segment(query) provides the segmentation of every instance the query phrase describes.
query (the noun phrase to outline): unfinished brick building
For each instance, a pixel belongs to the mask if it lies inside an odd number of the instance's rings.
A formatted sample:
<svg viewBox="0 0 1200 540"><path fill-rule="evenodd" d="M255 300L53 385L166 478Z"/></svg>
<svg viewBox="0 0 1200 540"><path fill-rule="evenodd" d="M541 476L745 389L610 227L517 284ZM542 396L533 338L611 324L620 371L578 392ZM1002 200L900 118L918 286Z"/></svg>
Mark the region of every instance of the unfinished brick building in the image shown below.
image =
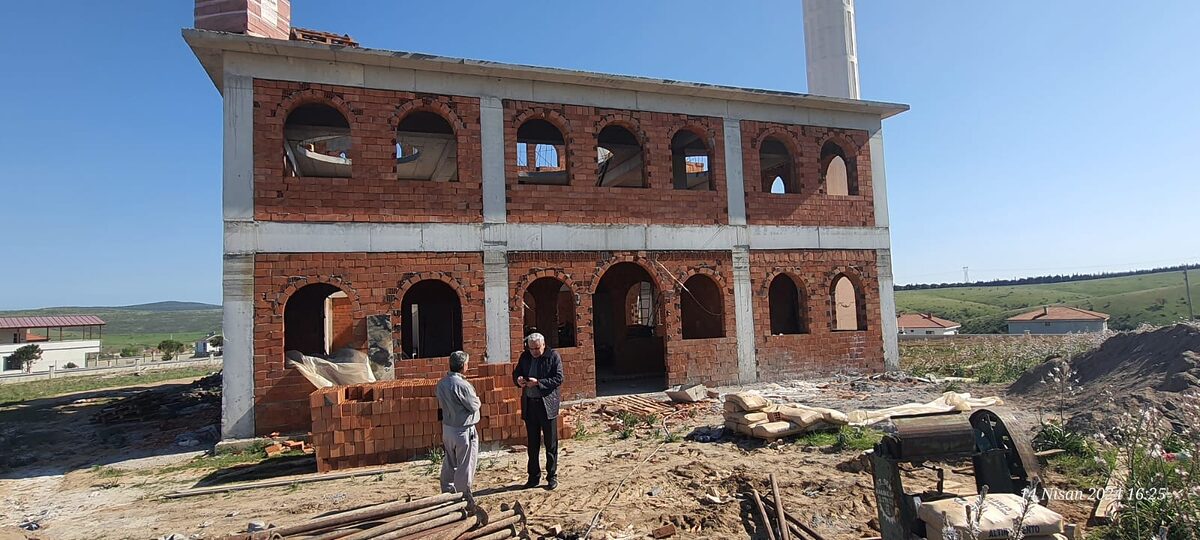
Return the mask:
<svg viewBox="0 0 1200 540"><path fill-rule="evenodd" d="M289 31L286 0L198 0L196 28L182 32L224 99L224 437L310 430L310 383L284 363L286 349L321 355L346 346L392 358L395 379L434 378L444 373L447 353L460 348L475 355L471 376L507 371L494 365L516 361L525 334L538 329L565 358L564 399L692 382L722 385L838 371L894 368L897 362L881 122L907 107L844 97L828 97L493 63L312 42Z"/></svg>

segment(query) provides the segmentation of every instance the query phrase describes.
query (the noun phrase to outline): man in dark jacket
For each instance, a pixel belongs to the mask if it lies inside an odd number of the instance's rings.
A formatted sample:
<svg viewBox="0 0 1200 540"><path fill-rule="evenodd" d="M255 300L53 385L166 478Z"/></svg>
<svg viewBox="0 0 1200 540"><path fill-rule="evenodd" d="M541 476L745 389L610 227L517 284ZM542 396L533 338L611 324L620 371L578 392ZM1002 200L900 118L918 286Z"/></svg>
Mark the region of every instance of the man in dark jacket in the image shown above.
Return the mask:
<svg viewBox="0 0 1200 540"><path fill-rule="evenodd" d="M522 354L512 375L514 383L523 389L522 416L526 426L528 438L528 481L525 488L536 487L540 481L539 451L541 445L545 445L546 455L547 489L554 490L557 486L557 464L558 442L557 418L560 404L559 387L563 381L562 359L558 353L546 346L544 335L533 333L525 337L526 351Z"/></svg>

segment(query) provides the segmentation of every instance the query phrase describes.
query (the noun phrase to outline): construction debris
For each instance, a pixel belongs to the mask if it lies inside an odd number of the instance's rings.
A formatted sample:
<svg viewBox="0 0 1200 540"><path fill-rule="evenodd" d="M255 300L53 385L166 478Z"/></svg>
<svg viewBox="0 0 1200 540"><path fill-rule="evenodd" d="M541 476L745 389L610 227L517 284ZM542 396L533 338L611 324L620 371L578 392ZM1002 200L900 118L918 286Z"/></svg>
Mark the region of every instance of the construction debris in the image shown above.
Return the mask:
<svg viewBox="0 0 1200 540"><path fill-rule="evenodd" d="M502 505L500 513L489 515L481 509L471 507L462 494L453 493L413 500L376 504L318 518L288 526L257 529L253 532L228 536L226 540L265 540L299 538L314 540L364 540L368 539L393 540L438 539L445 540L498 540L510 538L527 538L526 516L520 504Z"/></svg>
<svg viewBox="0 0 1200 540"><path fill-rule="evenodd" d="M676 410L670 403L656 401L643 397L630 395L620 397L612 401L602 404L599 412L615 416L626 414L645 417L650 416L662 417Z"/></svg>
<svg viewBox="0 0 1200 540"><path fill-rule="evenodd" d="M989 494L983 500L982 507L977 509L978 529L980 538L1006 538L1014 523L1020 521L1026 534L1032 538L1062 533L1064 529L1063 516L1035 502L1029 503L1028 512L1022 514L1022 507L1026 503L1020 495L1005 493ZM958 533L957 537L971 534L967 508L977 504L975 498L958 497L919 504L918 517L926 524L927 540L943 540L943 531L951 529Z"/></svg>
<svg viewBox="0 0 1200 540"><path fill-rule="evenodd" d="M666 394L673 402L680 403L688 403L701 401L707 398L708 390L703 384L691 384L689 385L678 385L667 390Z"/></svg>
<svg viewBox="0 0 1200 540"><path fill-rule="evenodd" d="M91 417L91 422L109 425L114 424L174 419L179 418L211 417L211 421L203 424L219 424L222 382L222 374L217 372L196 380L181 390L177 387L163 387L142 391L108 405ZM202 422L190 422L197 425Z"/></svg>

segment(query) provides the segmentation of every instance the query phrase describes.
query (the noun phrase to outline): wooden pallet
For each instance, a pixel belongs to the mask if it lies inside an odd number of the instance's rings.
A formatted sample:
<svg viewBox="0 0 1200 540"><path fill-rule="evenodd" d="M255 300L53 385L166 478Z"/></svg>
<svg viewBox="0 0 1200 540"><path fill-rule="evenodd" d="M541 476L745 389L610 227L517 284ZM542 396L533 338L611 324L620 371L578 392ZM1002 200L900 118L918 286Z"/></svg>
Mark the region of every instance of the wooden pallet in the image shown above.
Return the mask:
<svg viewBox="0 0 1200 540"><path fill-rule="evenodd" d="M675 407L666 402L661 402L638 396L622 396L601 405L601 412L615 416L623 413L641 416L656 416L661 417L675 411Z"/></svg>

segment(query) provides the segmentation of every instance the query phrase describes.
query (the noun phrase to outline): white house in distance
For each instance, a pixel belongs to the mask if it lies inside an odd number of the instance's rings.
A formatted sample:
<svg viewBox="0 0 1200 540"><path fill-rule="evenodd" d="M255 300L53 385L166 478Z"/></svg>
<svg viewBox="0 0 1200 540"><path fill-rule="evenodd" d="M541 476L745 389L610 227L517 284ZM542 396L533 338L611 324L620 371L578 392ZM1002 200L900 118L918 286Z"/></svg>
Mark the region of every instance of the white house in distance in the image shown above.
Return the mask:
<svg viewBox="0 0 1200 540"><path fill-rule="evenodd" d="M103 327L106 323L98 317L89 315L65 315L59 316L11 317L0 318L0 372L22 371L22 366L6 359L18 349L29 344L36 344L42 351L42 357L30 367L30 371L45 371L52 367L62 369L69 363L79 367L85 367L87 353L100 353Z"/></svg>
<svg viewBox="0 0 1200 540"><path fill-rule="evenodd" d="M1066 306L1045 306L1041 308L1008 318L1008 334L1063 334L1085 332L1099 332L1107 330L1107 322L1111 316L1107 314Z"/></svg>
<svg viewBox="0 0 1200 540"><path fill-rule="evenodd" d="M937 317L930 313L902 314L898 317L899 335L957 335L962 324Z"/></svg>

